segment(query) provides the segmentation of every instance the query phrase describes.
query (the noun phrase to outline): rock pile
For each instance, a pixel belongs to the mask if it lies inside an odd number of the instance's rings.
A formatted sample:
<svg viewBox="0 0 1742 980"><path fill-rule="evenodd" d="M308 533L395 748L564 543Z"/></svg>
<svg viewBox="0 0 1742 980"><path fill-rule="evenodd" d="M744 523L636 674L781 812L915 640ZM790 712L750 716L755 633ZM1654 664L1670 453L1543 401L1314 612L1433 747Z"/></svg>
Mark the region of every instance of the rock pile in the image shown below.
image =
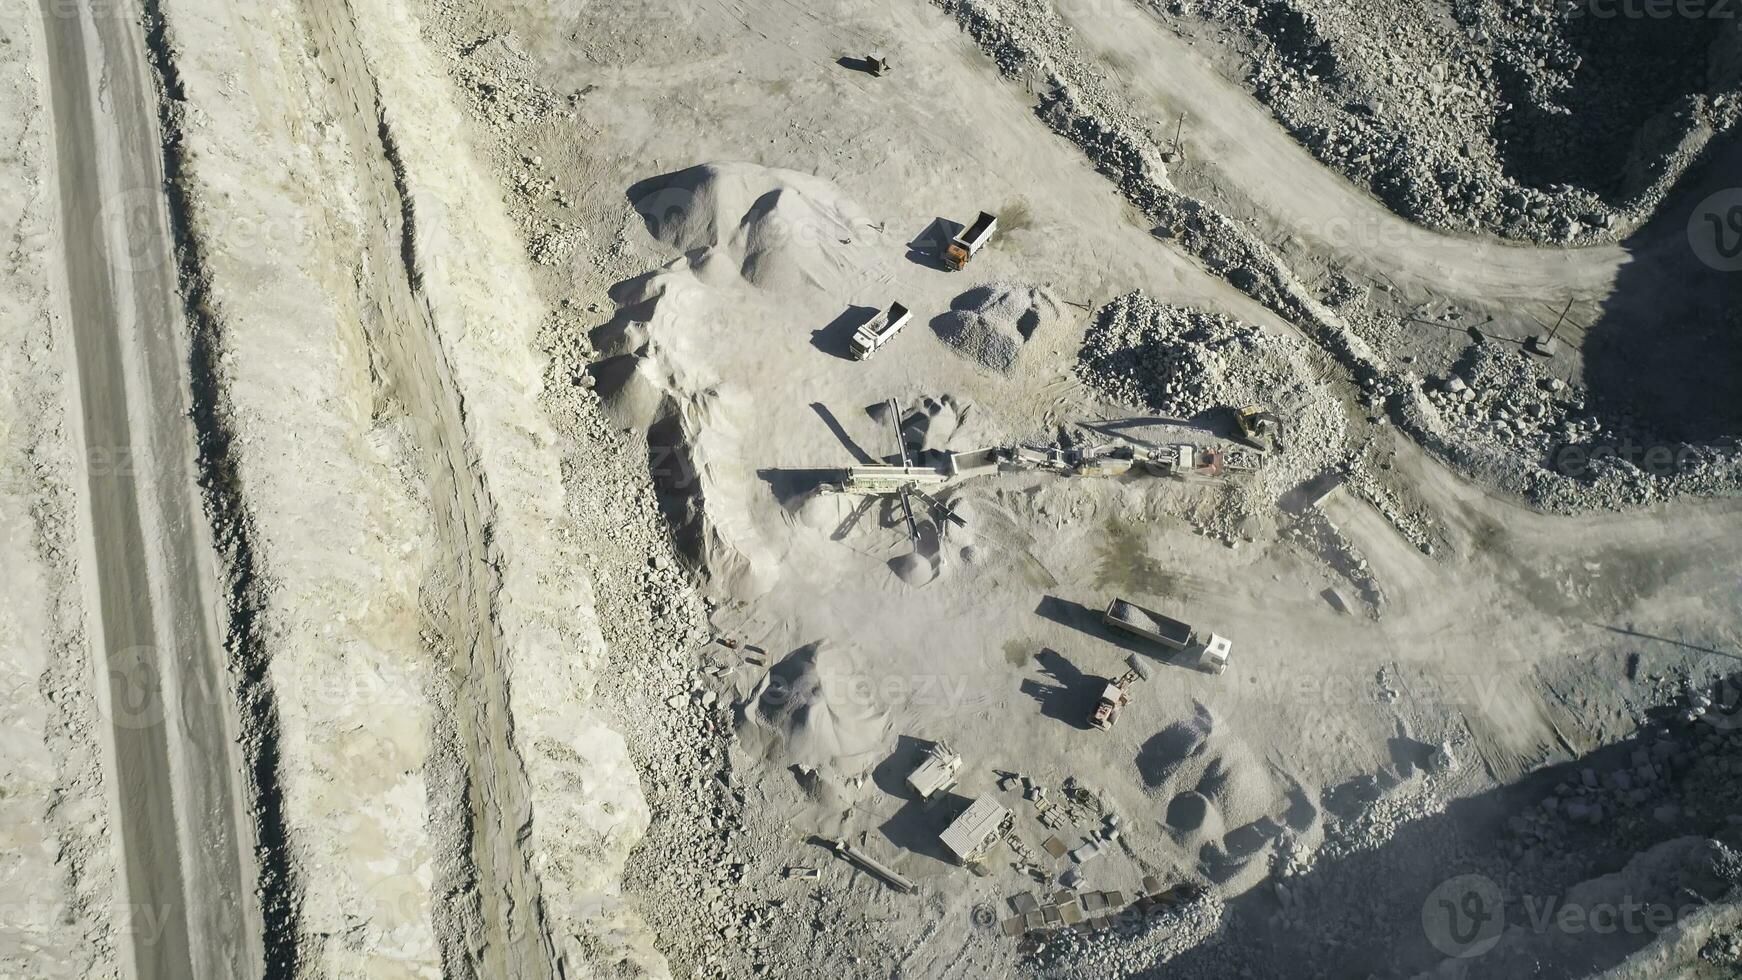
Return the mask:
<svg viewBox="0 0 1742 980"><path fill-rule="evenodd" d="M1222 406L1240 406L1256 401L1262 392L1278 391L1298 380L1288 375L1289 342L1229 317L1190 308L1162 305L1137 292L1118 297L1100 310L1080 352L1077 369L1081 379L1116 400L1186 420Z"/></svg>
<svg viewBox="0 0 1742 980"><path fill-rule="evenodd" d="M1742 457L1734 446L1702 446L1664 440L1641 428L1631 415L1590 404L1583 388L1548 374L1537 357L1485 340L1472 344L1445 377L1424 383L1420 388L1388 392L1405 424L1421 442L1467 472L1550 511L1566 512L1634 506L1679 496L1730 496L1742 489Z"/></svg>
<svg viewBox="0 0 1742 980"><path fill-rule="evenodd" d="M1561 243L1612 238L1650 214L1676 179L1698 158L1710 135L1732 129L1738 118L1738 72L1727 67L1742 44L1733 19L1604 17L1578 3L1554 6L1473 0L1419 6L1376 0L1334 3L1316 0L1173 0L1162 8L1181 32L1203 34L1206 23L1230 32L1250 64L1246 85L1318 159L1366 186L1402 216L1436 227L1485 230L1520 239Z"/></svg>
<svg viewBox="0 0 1742 980"><path fill-rule="evenodd" d="M1558 445L1590 439L1601 432L1601 424L1587 414L1583 391L1543 371L1539 360L1519 351L1484 342L1471 345L1442 382L1428 391L1428 399L1469 438L1526 458L1547 459Z"/></svg>
<svg viewBox="0 0 1742 980"><path fill-rule="evenodd" d="M1254 506L1272 506L1282 494L1338 465L1345 455L1346 421L1340 405L1316 382L1306 346L1290 337L1268 333L1253 325L1206 311L1160 304L1138 290L1115 299L1098 311L1079 352L1076 373L1085 384L1121 403L1213 428L1230 426L1230 410L1256 404L1269 408L1283 418L1282 448L1269 454L1254 484Z"/></svg>
<svg viewBox="0 0 1742 980"><path fill-rule="evenodd" d="M1607 765L1593 765L1580 769L1577 777L1559 782L1541 802L1508 819L1512 857L1533 864L1579 856L1586 848L1575 831L1600 827L1606 839L1651 841L1684 832L1709 831L1728 814L1742 813L1742 691L1731 682L1689 692L1670 706L1668 723L1643 731L1629 753Z"/></svg>
<svg viewBox="0 0 1742 980"><path fill-rule="evenodd" d="M1105 932L1084 934L1066 930L1051 936L1034 955L1043 976L1060 980L1099 980L1103 978L1147 975L1176 957L1212 941L1222 924L1223 906L1218 896L1206 891L1193 901L1170 909L1125 917Z"/></svg>

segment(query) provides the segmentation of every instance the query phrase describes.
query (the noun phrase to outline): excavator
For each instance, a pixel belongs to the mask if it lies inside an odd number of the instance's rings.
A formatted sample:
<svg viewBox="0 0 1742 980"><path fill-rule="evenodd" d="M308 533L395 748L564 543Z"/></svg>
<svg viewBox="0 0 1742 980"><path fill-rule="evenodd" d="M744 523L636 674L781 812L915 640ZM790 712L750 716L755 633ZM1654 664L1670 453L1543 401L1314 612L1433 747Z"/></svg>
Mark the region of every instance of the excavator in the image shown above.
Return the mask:
<svg viewBox="0 0 1742 980"><path fill-rule="evenodd" d="M1252 405L1234 410L1234 417L1242 440L1255 448L1265 451L1281 451L1283 447L1283 422L1277 414L1262 406Z"/></svg>

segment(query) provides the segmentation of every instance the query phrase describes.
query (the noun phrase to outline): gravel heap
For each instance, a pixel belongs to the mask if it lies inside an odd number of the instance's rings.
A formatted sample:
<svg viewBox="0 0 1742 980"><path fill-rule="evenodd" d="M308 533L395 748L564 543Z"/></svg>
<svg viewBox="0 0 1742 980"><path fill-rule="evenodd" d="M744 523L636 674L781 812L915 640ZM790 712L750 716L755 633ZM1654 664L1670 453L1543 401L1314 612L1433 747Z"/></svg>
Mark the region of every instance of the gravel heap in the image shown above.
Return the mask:
<svg viewBox="0 0 1742 980"><path fill-rule="evenodd" d="M1007 373L1013 369L1023 345L1038 333L1042 333L1061 320L1061 304L1046 288L1018 283L989 283L963 293L952 304L952 309L934 320L932 326L937 336L958 353L996 371Z"/></svg>
<svg viewBox="0 0 1742 980"><path fill-rule="evenodd" d="M1514 349L1484 342L1471 345L1441 384L1429 390L1428 399L1470 439L1528 458L1548 458L1557 445L1589 439L1601 433L1601 424L1587 414L1583 391L1543 371L1538 358Z"/></svg>
<svg viewBox="0 0 1742 980"><path fill-rule="evenodd" d="M1159 6L1181 33L1206 36L1205 25L1232 33L1234 48L1248 60L1247 86L1318 159L1368 187L1400 215L1434 227L1487 230L1518 239L1559 242L1609 239L1647 217L1676 179L1699 157L1712 132L1725 133L1737 122L1742 75L1735 56L1742 43L1734 17L1603 16L1587 3L1536 4L1479 0L1436 0L1408 5L1385 0L1169 0Z"/></svg>
<svg viewBox="0 0 1742 980"><path fill-rule="evenodd" d="M1191 418L1221 406L1261 402L1260 393L1281 391L1295 383L1292 342L1232 318L1196 309L1159 304L1138 291L1117 298L1100 310L1080 352L1077 369L1081 379L1114 399L1178 418Z"/></svg>

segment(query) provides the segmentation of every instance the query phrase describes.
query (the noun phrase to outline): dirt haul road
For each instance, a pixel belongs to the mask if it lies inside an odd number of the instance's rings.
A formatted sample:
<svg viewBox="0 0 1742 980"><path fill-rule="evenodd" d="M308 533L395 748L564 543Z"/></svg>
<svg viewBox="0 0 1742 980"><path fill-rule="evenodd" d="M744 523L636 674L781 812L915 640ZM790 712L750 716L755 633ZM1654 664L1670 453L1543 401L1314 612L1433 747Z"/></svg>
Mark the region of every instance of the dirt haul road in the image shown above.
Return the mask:
<svg viewBox="0 0 1742 980"><path fill-rule="evenodd" d="M75 5L43 1L57 157L69 311L74 334L85 458L123 459L126 465L86 468L100 640L109 670L107 698L124 854L128 923L140 978L245 977L259 975L249 842L242 837L237 789L241 779L214 604L213 552L197 499L185 350L160 162L161 149L143 31L130 8Z"/></svg>
<svg viewBox="0 0 1742 980"><path fill-rule="evenodd" d="M1582 248L1530 247L1437 232L1415 225L1314 158L1262 106L1139 3L1057 0L1056 9L1086 52L1094 53L1135 108L1171 137L1178 112L1188 113L1181 140L1187 158L1212 170L1251 202L1256 212L1240 216L1312 243L1315 251L1383 274L1399 285L1463 299L1524 302L1608 293L1623 265L1644 259L1665 275L1686 263L1685 212L1649 225L1642 236L1624 245L1601 245ZM1708 166L1682 189L1692 200L1724 186L1737 152L1730 148L1724 164Z"/></svg>

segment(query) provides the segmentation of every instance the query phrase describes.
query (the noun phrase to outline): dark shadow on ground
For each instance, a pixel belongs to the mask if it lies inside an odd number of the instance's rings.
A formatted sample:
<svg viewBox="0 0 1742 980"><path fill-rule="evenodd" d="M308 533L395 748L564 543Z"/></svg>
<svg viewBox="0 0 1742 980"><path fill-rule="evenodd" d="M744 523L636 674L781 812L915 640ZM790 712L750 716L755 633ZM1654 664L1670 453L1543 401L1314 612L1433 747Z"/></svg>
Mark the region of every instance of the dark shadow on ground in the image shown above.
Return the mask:
<svg viewBox="0 0 1742 980"><path fill-rule="evenodd" d="M970 799L952 792L941 793L928 801L919 799L905 784L906 777L919 762L930 742L906 735L899 737L894 751L872 770L872 783L889 796L906 800L900 810L879 826L879 830L893 846L952 865L957 863L938 837L970 804Z"/></svg>
<svg viewBox="0 0 1742 980"><path fill-rule="evenodd" d="M1674 15L1599 16L1595 5L1587 15L1556 20L1564 39L1565 51L1541 51L1535 62L1501 57L1494 62L1494 75L1504 108L1493 133L1505 170L1523 185L1547 189L1564 183L1584 188L1617 205L1637 189L1627 178L1633 154L1642 151L1643 159L1656 159L1674 150L1681 129L1652 119L1661 114L1688 117L1687 100L1708 88L1708 49L1733 23L1733 17ZM1543 58L1567 82L1546 99L1540 97Z"/></svg>
<svg viewBox="0 0 1742 980"><path fill-rule="evenodd" d="M908 251L906 256L909 261L928 268L947 271L938 257L951 239L965 229L965 225L937 216L918 236L907 244Z"/></svg>
<svg viewBox="0 0 1742 980"><path fill-rule="evenodd" d="M813 402L810 406L837 439L852 455L858 464L870 464L875 462L872 456L856 443L844 429L838 420L826 406L819 402Z"/></svg>
<svg viewBox="0 0 1742 980"><path fill-rule="evenodd" d="M874 77L878 77L868 57L842 56L835 61L838 66L848 70L863 73Z"/></svg>
<svg viewBox="0 0 1742 980"><path fill-rule="evenodd" d="M1100 692L1107 680L1086 674L1052 648L1044 648L1034 657L1042 672L1052 683L1031 679L1023 680L1019 689L1039 704L1043 717L1063 722L1079 729L1089 729L1088 720L1098 702Z"/></svg>
<svg viewBox="0 0 1742 980"><path fill-rule="evenodd" d="M758 477L768 484L778 500L784 505L790 505L806 494L825 484L837 482L843 477L842 468L821 468L787 469L766 468L757 470Z"/></svg>
<svg viewBox="0 0 1742 980"><path fill-rule="evenodd" d="M1446 959L1475 949L1472 942L1460 945L1455 932L1471 925L1448 918L1468 905L1463 891L1440 904L1467 874L1491 879L1502 897L1500 911L1519 936L1466 959L1467 977L1583 978L1612 968L1653 939L1653 929L1583 930L1550 945L1532 922L1530 898L1542 928L1554 933L1553 915L1542 917L1543 902L1563 899L1570 886L1619 871L1642 850L1682 838L1714 838L1742 849L1742 827L1727 820L1742 809L1742 775L1716 775L1698 767L1702 756L1742 759L1742 746L1723 741L1742 726L1742 714L1729 714L1713 723L1683 721L1676 710L1651 711L1643 730L1668 732L1662 743L1644 734L1604 747L1573 761L1544 768L1511 785L1451 802L1444 811L1401 824L1386 843L1334 857L1323 853L1310 872L1286 878L1288 909L1268 882L1227 901L1220 933L1240 940L1195 948L1140 976L1274 976L1399 977L1425 974ZM1671 875L1656 873L1629 882L1630 902L1666 903L1672 909L1695 907L1742 883L1742 869L1698 851ZM1614 795L1615 774L1639 772L1644 758L1665 772L1650 797L1629 806L1610 805L1600 821L1559 816L1553 834L1545 838L1541 821L1520 816L1541 812L1546 798L1578 799L1579 787L1595 782ZM1343 820L1353 819L1402 778L1388 766L1380 776L1351 781L1326 793L1323 807ZM1229 853L1262 844L1279 829L1260 822L1230 833ZM1392 745L1394 757L1413 766L1422 743ZM1679 816L1666 822L1655 815L1662 805L1675 804ZM1119 929L1144 929L1141 913L1133 913ZM1174 745L1166 756L1190 751L1190 745ZM1152 928L1168 930L1169 922L1158 918Z"/></svg>
<svg viewBox="0 0 1742 980"><path fill-rule="evenodd" d="M1581 447L1588 454L1599 449L1643 453L1661 445L1669 456L1677 442L1731 444L1742 434L1742 399L1736 396L1736 379L1742 376L1742 323L1737 316L1742 297L1742 255L1728 260L1724 253L1742 249L1742 236L1728 230L1732 216L1742 220L1742 192L1731 191L1742 163L1742 140L1731 134L1713 152L1712 160L1685 179L1649 224L1622 243L1628 254L1595 323L1586 325L1583 342L1584 380L1590 392L1590 410L1614 432ZM1666 459L1651 468L1677 469L1673 459Z"/></svg>
<svg viewBox="0 0 1742 980"><path fill-rule="evenodd" d="M1611 625L1602 625L1602 628L1610 632L1635 638L1652 640L1693 651L1728 658L1734 660L1742 660L1742 654L1689 643L1674 639Z"/></svg>

